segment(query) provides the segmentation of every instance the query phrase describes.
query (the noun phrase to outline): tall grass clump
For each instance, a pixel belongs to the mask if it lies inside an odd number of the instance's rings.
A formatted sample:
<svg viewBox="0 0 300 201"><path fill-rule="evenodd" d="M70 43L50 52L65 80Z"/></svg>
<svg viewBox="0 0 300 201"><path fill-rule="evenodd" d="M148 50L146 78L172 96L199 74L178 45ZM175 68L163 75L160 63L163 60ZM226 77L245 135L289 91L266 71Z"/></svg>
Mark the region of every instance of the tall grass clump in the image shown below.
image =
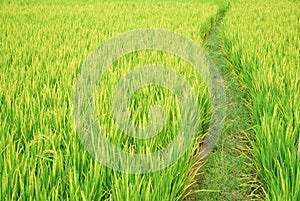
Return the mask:
<svg viewBox="0 0 300 201"><path fill-rule="evenodd" d="M294 1L237 1L232 4L231 10L227 13L222 26L223 34L224 52L231 63L231 67L236 74L240 81L242 86L241 90L245 92L245 101L247 102L252 114L252 121L248 124L251 129L248 134L252 150L252 167L255 172L252 176L253 183L249 184L253 189L253 196L257 196L261 195L267 200L300 200L300 158L297 154L297 149L300 132L300 111L299 107L300 99L300 73L299 69L300 63L299 46L300 42L299 27L299 2Z"/></svg>

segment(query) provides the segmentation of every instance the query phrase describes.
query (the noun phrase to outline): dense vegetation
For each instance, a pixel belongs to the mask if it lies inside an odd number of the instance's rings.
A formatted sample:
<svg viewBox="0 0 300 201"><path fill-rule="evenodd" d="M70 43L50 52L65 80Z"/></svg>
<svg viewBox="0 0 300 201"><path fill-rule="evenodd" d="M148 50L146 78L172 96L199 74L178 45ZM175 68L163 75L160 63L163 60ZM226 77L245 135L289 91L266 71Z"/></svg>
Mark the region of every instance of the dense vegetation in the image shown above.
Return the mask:
<svg viewBox="0 0 300 201"><path fill-rule="evenodd" d="M76 74L89 53L101 43L111 37L125 31L151 27L169 29L188 36L201 43L212 18L217 14L217 6L212 3L182 2L174 4L170 2L137 3L127 2L122 3L105 1L101 3L92 2L88 3L81 2L63 3L30 3L4 3L1 9L1 46L0 91L1 103L0 107L1 131L0 141L1 153L0 161L1 177L0 199L14 200L19 198L23 199L50 200L181 200L187 188L191 185L194 173L189 171L195 163L193 154L197 144L181 159L170 168L152 174L132 175L116 172L99 164L87 153L76 135L72 119L72 95ZM128 149L137 146L132 152L143 148L152 150L160 148L170 141L175 133L171 128L176 128L177 109L175 99L162 89L150 87L139 91L131 102L133 108L140 108L133 115L137 116L136 122L143 121L147 122L147 108L153 104L159 104L166 108L170 115L169 126L157 137L146 142L132 141L119 133L115 133L110 118L106 118L105 114L109 108L108 101L113 87L123 73L138 65L156 63L172 66L188 80L193 78L195 90L205 91L204 85L193 76L191 67L176 57L161 52L146 51L137 54L133 53L117 61L104 76L108 78L99 82L98 105L99 122L104 130L108 130L108 137L114 140L115 144ZM205 110L209 110L208 97L205 93L199 94L203 122L210 117ZM148 91L153 96L145 100Z"/></svg>
<svg viewBox="0 0 300 201"><path fill-rule="evenodd" d="M176 98L167 90L161 87L149 86L138 91L129 101L133 119L139 126L148 125L148 110L153 105L161 105L168 115L166 128L154 138L143 141L129 137L123 133L114 125L109 103L113 88L122 76L137 66L156 63L170 67L182 75L197 93L200 115L199 136L186 154L170 167L154 173L135 175L117 172L101 165L88 154L76 134L72 114L72 99L74 83L79 69L91 51L108 39L126 31L144 28L160 28L172 30L191 38L201 45L205 45L209 37L218 37L221 58L226 60L227 68L235 74L229 82L239 82L239 91L244 94L243 101L247 104L250 114L247 124L243 154L252 169L252 174L244 175L250 197L269 200L300 200L300 158L297 152L300 129L300 84L299 77L300 55L299 14L300 4L296 1L247 1L237 0L232 2L207 0L199 1L155 1L139 2L106 0L102 1L72 1L68 2L27 0L29 1L1 1L0 16L0 183L0 200L182 200L192 191L201 190L201 183L197 185L200 189L191 188L195 182L197 173L205 164L199 165L195 152L201 139L207 131L211 109L208 91L201 79L188 63L169 53L157 51L143 51L124 56L112 65L99 83L96 99L97 113L99 124L106 132L108 138L121 148L131 152L155 151L165 146L175 137L180 121L180 112ZM212 30L217 22L218 32L211 36ZM230 198L215 195L213 199L225 200ZM225 145L227 149L235 149L235 143ZM217 160L215 166L222 169ZM247 199L234 197L229 199ZM216 154L222 150L216 150Z"/></svg>
<svg viewBox="0 0 300 201"><path fill-rule="evenodd" d="M297 156L297 145L299 140L300 126L300 112L299 108L300 98L300 73L299 69L300 63L299 47L300 43L299 26L299 2L283 1L278 2L272 1L239 1L235 3L227 14L222 27L223 41L226 54L232 65L231 65L242 85L245 92L245 98L251 111L252 121L250 122L251 130L248 134L248 137L251 142L252 148L251 164L255 170L253 179L257 182L261 182L263 193L267 200L299 200L300 196L300 177L299 156Z"/></svg>

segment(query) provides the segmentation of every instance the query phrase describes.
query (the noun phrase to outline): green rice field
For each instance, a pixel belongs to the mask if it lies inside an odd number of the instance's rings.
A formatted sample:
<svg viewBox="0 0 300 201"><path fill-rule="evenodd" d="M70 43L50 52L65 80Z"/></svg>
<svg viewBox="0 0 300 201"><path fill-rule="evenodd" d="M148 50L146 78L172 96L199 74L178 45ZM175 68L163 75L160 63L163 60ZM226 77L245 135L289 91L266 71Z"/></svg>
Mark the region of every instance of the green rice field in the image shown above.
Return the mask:
<svg viewBox="0 0 300 201"><path fill-rule="evenodd" d="M130 1L104 0L44 1L30 0L16 1L0 0L0 187L0 200L65 200L142 201L146 200L161 201L182 200L186 201L201 200L270 200L296 201L300 198L300 129L300 2L291 0L173 0ZM118 127L112 111L114 89L123 76L143 65L158 64L170 68L186 81L194 93L197 101L197 132L192 144L182 156L168 167L148 173L133 174L108 167L95 159L89 152L78 132L74 115L74 87L82 66L91 53L108 40L123 33L142 29L168 30L189 38L206 50L223 79L226 94L225 105L219 106L227 109L221 134L207 143L214 149L204 158L200 157L201 149L211 133L210 122L214 113L212 93L202 77L189 62L170 52L149 49L131 52L113 62L103 74L97 85L94 102L97 124L104 132L107 139L118 148L132 154L148 154L162 150L175 139L183 121L179 99L169 89L154 84L140 88L128 99L128 109L132 122L139 127L146 127L153 123L149 113L152 107L158 105L165 111L164 128L153 137L145 139L135 138Z"/></svg>

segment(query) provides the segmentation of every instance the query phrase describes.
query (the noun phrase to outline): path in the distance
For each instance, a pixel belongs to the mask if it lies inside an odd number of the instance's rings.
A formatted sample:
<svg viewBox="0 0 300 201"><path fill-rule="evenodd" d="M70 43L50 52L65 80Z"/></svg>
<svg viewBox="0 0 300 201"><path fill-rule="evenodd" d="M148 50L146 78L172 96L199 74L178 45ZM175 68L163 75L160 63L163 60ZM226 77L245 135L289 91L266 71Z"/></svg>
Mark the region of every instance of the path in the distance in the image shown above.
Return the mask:
<svg viewBox="0 0 300 201"><path fill-rule="evenodd" d="M222 54L222 46L219 32L220 26L219 26L229 7L226 7L219 15L214 26L207 32L205 44L205 48L209 53L220 73L225 83L227 100L227 114L224 128L217 145L216 149L204 160L204 164L200 169L200 174L197 178L197 182L193 188L197 190L201 190L201 192L187 198L186 200L249 200L248 196L250 192L249 186L242 185L248 182L245 175L249 175L251 170L246 163L248 162L246 158L241 156L243 152L241 148L246 147L245 141L243 140L245 136L244 133L248 127L247 123L250 117L250 113L243 102L243 94L240 90L240 87L238 82L230 68L230 62L226 60Z"/></svg>

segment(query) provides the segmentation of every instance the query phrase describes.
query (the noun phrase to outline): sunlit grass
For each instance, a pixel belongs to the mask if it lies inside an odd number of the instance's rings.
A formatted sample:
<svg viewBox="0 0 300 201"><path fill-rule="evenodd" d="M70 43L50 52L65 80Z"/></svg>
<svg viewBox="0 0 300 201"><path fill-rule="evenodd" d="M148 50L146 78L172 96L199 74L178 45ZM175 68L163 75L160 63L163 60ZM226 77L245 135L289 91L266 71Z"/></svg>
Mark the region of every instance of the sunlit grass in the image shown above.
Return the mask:
<svg viewBox="0 0 300 201"><path fill-rule="evenodd" d="M222 27L223 31L225 50L229 60L231 61L233 69L237 75L246 92L245 100L248 104L252 114L252 121L250 127L253 131L248 136L253 148L252 152L254 159L252 159L252 166L255 171L253 179L257 183L252 187L255 192L258 188L260 191L258 196L263 196L267 200L299 200L300 192L300 165L299 156L297 156L297 144L299 139L300 127L300 115L299 104L300 100L299 63L299 46L300 42L299 38L299 3L295 2L287 1L274 2L270 1L253 1L247 2L237 1L227 14ZM263 185L259 189L259 183Z"/></svg>
<svg viewBox="0 0 300 201"><path fill-rule="evenodd" d="M22 2L3 3L0 13L1 17L0 34L0 133L0 179L1 183L0 192L0 200L137 200L181 200L185 195L186 190L193 182L194 172L189 171L196 162L193 154L197 144L183 157L176 163L169 168L152 174L140 175L131 175L115 172L98 164L85 150L75 132L71 113L72 109L72 92L76 75L81 65L90 52L100 44L111 37L126 31L142 28L161 28L173 30L193 39L202 44L210 19L217 13L217 6L212 3L203 4L195 2L122 2L98 2L72 1L71 3L22 1ZM176 101L169 92L162 89L150 87L137 93L131 103L139 108L160 102L166 107L167 111L176 114L170 123L176 128L176 118L179 114L176 109ZM178 58L160 53L153 53L154 57L166 56L164 63L169 64L185 75L199 95L204 126L209 119L207 96L204 86L198 78L193 78L193 71L189 70L186 64L178 65ZM106 83L99 83L99 90L102 85L108 86L119 77L113 73L129 69L131 63L126 63L125 67L116 66L106 75L111 79ZM169 140L165 141L159 138L150 143L146 143L142 145L159 148L169 142L173 135L158 135ZM128 136L121 136L115 143L126 148L123 140L127 141ZM103 118L99 114L99 124L112 130L109 126L109 120L103 122ZM147 110L137 111L132 115L137 115L137 120L142 116L146 115ZM144 97L153 96L153 101L143 102ZM138 58L143 59L148 56L148 52L141 57L141 52ZM202 127L198 133L204 133L206 128ZM102 91L98 94L101 98L101 93L112 92L108 91ZM155 61L150 59L142 62ZM101 110L102 103L97 107Z"/></svg>

